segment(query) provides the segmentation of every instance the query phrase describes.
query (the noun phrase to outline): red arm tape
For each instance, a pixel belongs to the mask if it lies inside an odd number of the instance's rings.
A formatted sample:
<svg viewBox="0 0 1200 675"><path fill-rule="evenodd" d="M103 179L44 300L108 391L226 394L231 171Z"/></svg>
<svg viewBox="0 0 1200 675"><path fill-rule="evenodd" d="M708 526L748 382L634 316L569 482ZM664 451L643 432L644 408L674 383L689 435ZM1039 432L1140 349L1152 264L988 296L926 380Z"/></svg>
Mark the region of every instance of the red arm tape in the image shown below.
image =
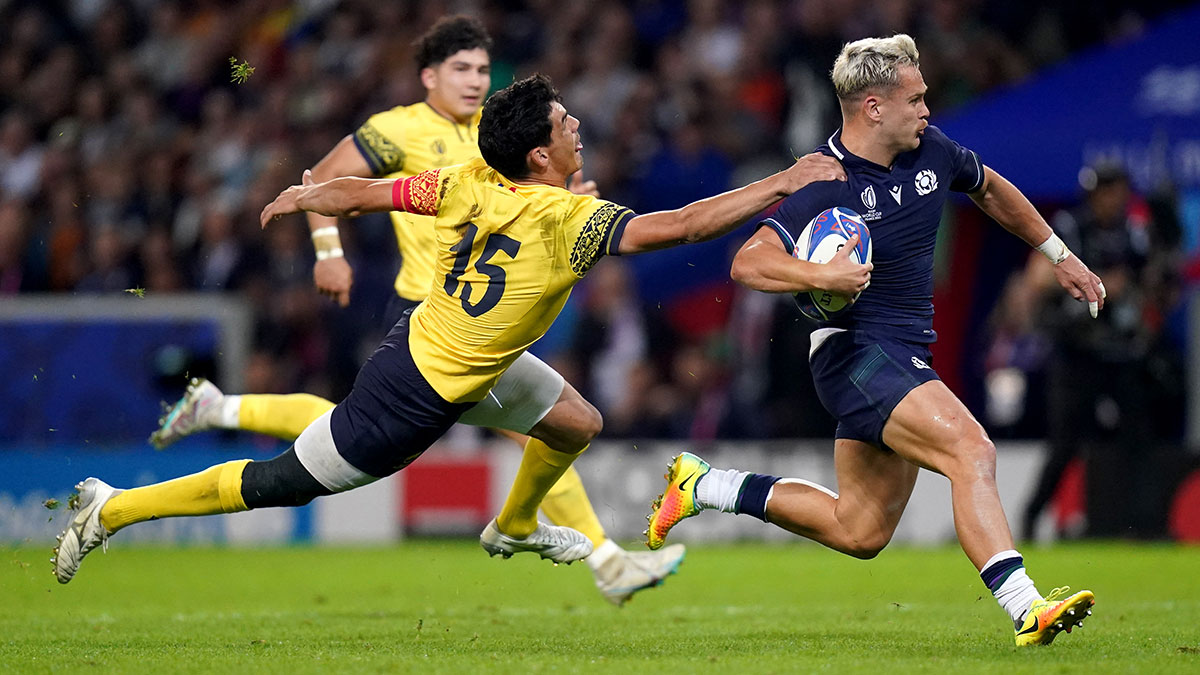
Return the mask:
<svg viewBox="0 0 1200 675"><path fill-rule="evenodd" d="M392 191L392 202L394 210L423 215L437 215L438 200L439 170L429 170L410 177L394 181Z"/></svg>

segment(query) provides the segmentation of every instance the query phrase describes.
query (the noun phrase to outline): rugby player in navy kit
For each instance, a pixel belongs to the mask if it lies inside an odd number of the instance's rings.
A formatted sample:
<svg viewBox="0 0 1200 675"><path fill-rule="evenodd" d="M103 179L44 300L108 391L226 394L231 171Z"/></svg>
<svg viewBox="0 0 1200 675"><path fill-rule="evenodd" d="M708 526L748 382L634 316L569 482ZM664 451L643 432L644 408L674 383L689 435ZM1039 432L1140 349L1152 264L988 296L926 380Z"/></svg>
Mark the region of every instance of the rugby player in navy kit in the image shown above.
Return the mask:
<svg viewBox="0 0 1200 675"><path fill-rule="evenodd" d="M672 464L664 497L656 502L647 534L650 547L661 546L671 526L705 508L747 514L864 560L875 556L890 542L922 466L951 480L954 521L960 544L998 601L1014 621L1017 645L1049 644L1059 632L1080 625L1094 603L1093 593L1060 588L1043 596L1032 583L1015 548L995 483L995 448L982 427L933 370L929 344L937 339L932 327L933 255L941 213L951 191L967 193L985 213L1054 261L1056 279L1074 298L1088 302L1093 318L1104 303L1102 281L1069 251L1028 201L1013 185L980 162L979 157L929 124L916 45L908 35L868 39L844 45L831 73L843 114L843 126L818 151L837 158L847 170L847 183L812 183L785 200L773 218L767 219L734 258L732 277L755 290L793 293L821 288L821 267L836 266L862 272L864 291L854 305L813 331L810 367L822 403L837 420L835 467L839 494L808 481L713 468L692 453L682 453ZM824 266L792 258L794 242L810 219L835 205L858 211L871 230L874 267L838 255Z"/></svg>

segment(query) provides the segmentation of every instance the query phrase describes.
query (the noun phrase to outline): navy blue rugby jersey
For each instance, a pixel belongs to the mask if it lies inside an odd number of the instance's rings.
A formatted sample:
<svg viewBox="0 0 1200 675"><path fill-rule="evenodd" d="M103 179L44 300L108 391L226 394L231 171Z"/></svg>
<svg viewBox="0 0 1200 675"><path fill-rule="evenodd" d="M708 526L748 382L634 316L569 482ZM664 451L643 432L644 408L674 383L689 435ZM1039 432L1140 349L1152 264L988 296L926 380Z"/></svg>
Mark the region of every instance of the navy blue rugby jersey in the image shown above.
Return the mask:
<svg viewBox="0 0 1200 675"><path fill-rule="evenodd" d="M814 182L785 199L775 214L759 224L773 227L790 251L809 221L830 207L846 207L860 214L872 232L873 267L870 285L851 308L821 326L868 330L900 339L932 344L937 338L932 326L933 267L934 249L942 211L950 191L971 192L981 189L984 179L983 166L976 153L957 144L934 126L928 126L917 149L898 155L890 169L849 153L840 140L840 130L816 151L839 159L847 172L847 181Z"/></svg>

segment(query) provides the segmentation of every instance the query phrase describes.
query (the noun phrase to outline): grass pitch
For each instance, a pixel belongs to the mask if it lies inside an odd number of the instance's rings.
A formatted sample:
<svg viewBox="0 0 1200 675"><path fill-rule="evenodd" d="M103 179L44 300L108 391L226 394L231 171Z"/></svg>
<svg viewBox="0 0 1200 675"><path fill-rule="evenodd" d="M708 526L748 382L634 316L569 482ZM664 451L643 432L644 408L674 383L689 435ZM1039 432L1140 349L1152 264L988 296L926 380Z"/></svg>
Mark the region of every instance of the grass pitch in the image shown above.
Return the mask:
<svg viewBox="0 0 1200 675"><path fill-rule="evenodd" d="M72 584L60 587L50 574L49 547L0 550L0 672L446 672L873 672L1200 672L1200 548L1122 544L1096 544L1024 549L1030 572L1044 592L1063 583L1095 590L1098 604L1085 629L1061 635L1051 647L1017 650L1009 623L958 548L889 549L874 561L857 561L809 544L692 546L680 572L660 588L640 593L623 610L607 605L595 591L586 565L554 567L529 555L490 560L473 541L411 541L386 549L291 548L250 550L125 547L117 536L108 554L93 552Z"/></svg>

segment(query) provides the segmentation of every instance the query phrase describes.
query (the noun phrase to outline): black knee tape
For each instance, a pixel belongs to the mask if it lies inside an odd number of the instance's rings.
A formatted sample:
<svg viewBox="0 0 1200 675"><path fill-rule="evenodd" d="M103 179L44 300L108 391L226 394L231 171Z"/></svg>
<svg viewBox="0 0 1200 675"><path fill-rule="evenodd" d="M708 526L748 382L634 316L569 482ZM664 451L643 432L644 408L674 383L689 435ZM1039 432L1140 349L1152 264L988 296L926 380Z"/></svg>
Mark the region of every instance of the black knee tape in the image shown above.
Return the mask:
<svg viewBox="0 0 1200 675"><path fill-rule="evenodd" d="M267 461L251 461L245 466L242 476L241 494L246 505L251 508L306 505L316 497L334 494L313 477L302 464L297 457L293 446L279 456Z"/></svg>

